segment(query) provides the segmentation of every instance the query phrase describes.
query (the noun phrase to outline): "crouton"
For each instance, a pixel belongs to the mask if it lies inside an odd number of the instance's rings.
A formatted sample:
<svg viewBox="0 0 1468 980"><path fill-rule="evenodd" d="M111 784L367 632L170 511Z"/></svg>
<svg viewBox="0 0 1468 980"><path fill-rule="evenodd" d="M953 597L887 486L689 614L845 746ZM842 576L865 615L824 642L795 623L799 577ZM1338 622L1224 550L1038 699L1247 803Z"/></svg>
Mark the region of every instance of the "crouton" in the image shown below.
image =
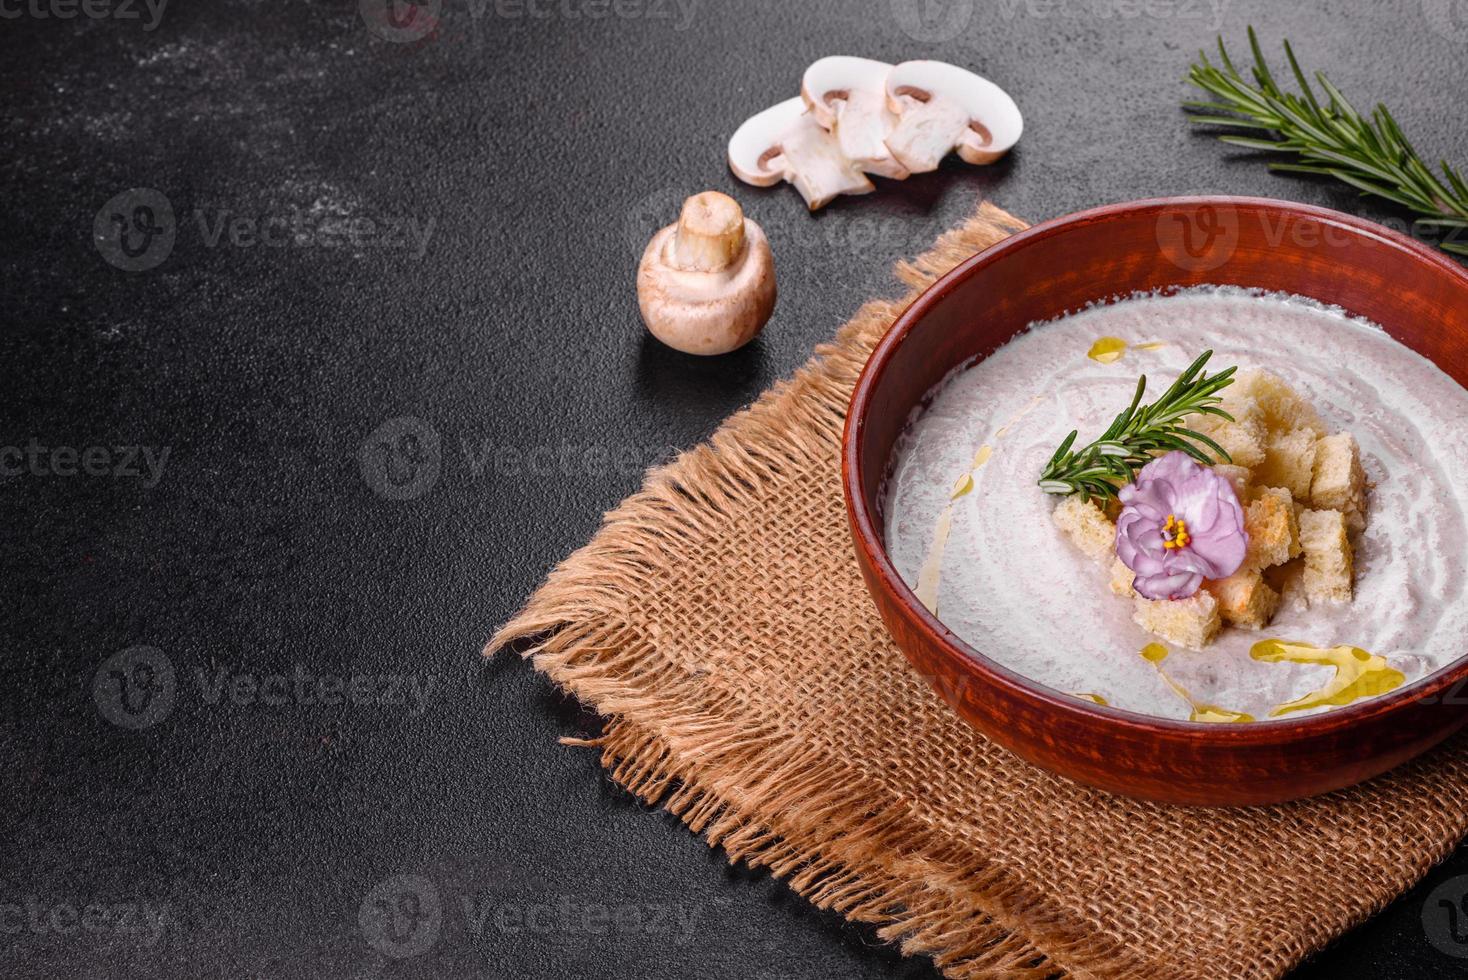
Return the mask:
<svg viewBox="0 0 1468 980"><path fill-rule="evenodd" d="M1303 581L1306 596L1312 605L1318 602L1350 602L1353 597L1354 557L1348 534L1345 516L1340 511L1326 510L1305 510L1300 518L1300 536L1305 558Z"/></svg>
<svg viewBox="0 0 1468 980"><path fill-rule="evenodd" d="M1258 570L1238 571L1228 578L1205 583L1205 587L1218 601L1219 612L1223 621L1232 625L1255 630L1263 629L1274 616L1280 601L1280 595L1266 583Z"/></svg>
<svg viewBox="0 0 1468 980"><path fill-rule="evenodd" d="M1310 497L1316 451L1317 439L1314 433L1305 428L1271 435L1265 447L1265 460L1254 470L1253 477L1259 484L1287 489L1295 499L1306 500Z"/></svg>
<svg viewBox="0 0 1468 980"><path fill-rule="evenodd" d="M1136 595L1134 588L1135 574L1119 557L1113 559L1109 584L1112 592L1117 595L1129 598Z"/></svg>
<svg viewBox="0 0 1468 980"><path fill-rule="evenodd" d="M1309 499L1312 508L1318 510L1334 510L1342 512L1350 529L1360 530L1365 527L1365 475L1360 460L1359 445L1350 433L1339 433L1317 441Z"/></svg>
<svg viewBox="0 0 1468 980"><path fill-rule="evenodd" d="M1244 467L1254 467L1265 459L1265 444L1268 434L1260 408L1252 403L1241 402L1220 406L1234 417L1234 422L1212 414L1198 413L1186 417L1185 426L1210 438L1228 453L1232 464Z"/></svg>
<svg viewBox="0 0 1468 980"><path fill-rule="evenodd" d="M1095 503L1082 495L1074 495L1065 498L1055 509L1052 516L1056 525L1069 536L1074 544L1086 555L1094 560L1099 560L1114 551L1116 536L1115 526Z"/></svg>
<svg viewBox="0 0 1468 980"><path fill-rule="evenodd" d="M1326 431L1318 414L1312 406L1279 377L1265 370L1247 369L1236 374L1234 381L1223 393L1224 408L1231 412L1233 404L1251 404L1257 406L1264 424L1270 433L1285 433L1296 430L1308 431L1316 438L1324 436Z"/></svg>
<svg viewBox="0 0 1468 980"><path fill-rule="evenodd" d="M1244 515L1244 527L1250 538L1242 569L1257 571L1287 562L1301 553L1300 533L1292 498L1288 490L1281 488L1264 487L1255 491L1255 499L1246 507Z"/></svg>
<svg viewBox="0 0 1468 980"><path fill-rule="evenodd" d="M1251 472L1247 467L1220 463L1213 467L1214 473L1228 481L1233 487L1238 498L1241 503L1245 500L1249 489L1251 478Z"/></svg>
<svg viewBox="0 0 1468 980"><path fill-rule="evenodd" d="M1304 587L1303 577L1305 561L1302 556L1281 565L1265 569L1263 575L1267 585L1280 594L1279 608L1289 608L1297 610L1308 610L1309 603Z"/></svg>
<svg viewBox="0 0 1468 980"><path fill-rule="evenodd" d="M1138 596L1134 601L1134 621L1145 630L1179 646L1200 650L1207 646L1221 629L1222 623L1217 600L1209 591L1201 590L1191 597L1179 600L1151 600Z"/></svg>

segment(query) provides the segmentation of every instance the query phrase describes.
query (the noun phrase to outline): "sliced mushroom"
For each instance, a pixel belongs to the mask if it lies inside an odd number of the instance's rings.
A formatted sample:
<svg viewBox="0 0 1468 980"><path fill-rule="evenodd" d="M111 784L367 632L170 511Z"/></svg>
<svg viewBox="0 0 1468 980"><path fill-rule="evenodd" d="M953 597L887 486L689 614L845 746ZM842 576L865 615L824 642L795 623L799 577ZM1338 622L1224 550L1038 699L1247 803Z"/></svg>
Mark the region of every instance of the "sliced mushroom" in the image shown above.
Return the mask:
<svg viewBox="0 0 1468 980"><path fill-rule="evenodd" d="M1023 127L1022 116L1012 97L992 82L957 66L935 61L913 61L896 65L885 78L888 107L899 116L898 124L886 142L896 159L914 173L933 171L954 148L970 164L988 164L1000 158L1019 140Z"/></svg>
<svg viewBox="0 0 1468 980"><path fill-rule="evenodd" d="M803 78L802 96L812 115L820 125L834 134L844 155L866 173L901 180L909 176L909 170L894 158L885 141L897 125L897 117L887 106L885 80L892 67L889 63L853 56L832 56L818 60L808 68Z"/></svg>
<svg viewBox="0 0 1468 980"><path fill-rule="evenodd" d="M806 109L803 99L796 97L764 110L741 125L730 140L728 154L731 169L743 181L758 186L770 186L783 179L793 184L806 201L810 210L818 210L841 194L865 194L875 189L874 185L843 152L836 138L824 129Z"/></svg>
<svg viewBox="0 0 1468 980"><path fill-rule="evenodd" d="M769 319L777 298L773 259L768 240L758 224L745 218L738 203L723 193L709 191L686 199L678 222L657 232L648 245L639 264L637 286L640 310L650 332L667 345L693 355L715 355L735 350L754 338Z"/></svg>

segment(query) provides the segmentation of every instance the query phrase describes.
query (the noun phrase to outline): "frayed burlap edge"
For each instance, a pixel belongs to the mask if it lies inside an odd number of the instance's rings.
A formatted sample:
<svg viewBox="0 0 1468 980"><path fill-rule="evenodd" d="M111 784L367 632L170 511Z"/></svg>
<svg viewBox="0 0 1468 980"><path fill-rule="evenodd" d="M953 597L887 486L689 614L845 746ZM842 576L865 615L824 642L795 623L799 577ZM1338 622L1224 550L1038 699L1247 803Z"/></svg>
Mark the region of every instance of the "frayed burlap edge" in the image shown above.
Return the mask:
<svg viewBox="0 0 1468 980"><path fill-rule="evenodd" d="M593 541L556 568L516 618L493 637L485 653L520 644L540 672L608 719L602 738L568 743L598 747L612 778L647 803L665 807L733 860L768 869L817 906L872 925L906 954L928 955L950 977L1144 976L1157 967L1134 957L1119 942L1096 937L999 866L974 870L975 855L958 852L956 843L908 816L906 805L831 768L827 759L776 731L753 731L735 708L722 714L696 708L710 697L694 677L676 670L628 620L628 600L669 555L667 544L702 533L772 467L796 466L825 449L831 427L842 421L856 379L880 336L922 290L967 257L1026 226L987 202L969 222L941 236L930 251L895 270L911 291L897 300L869 301L801 370L724 423L709 442L650 472L643 488L610 513Z"/></svg>

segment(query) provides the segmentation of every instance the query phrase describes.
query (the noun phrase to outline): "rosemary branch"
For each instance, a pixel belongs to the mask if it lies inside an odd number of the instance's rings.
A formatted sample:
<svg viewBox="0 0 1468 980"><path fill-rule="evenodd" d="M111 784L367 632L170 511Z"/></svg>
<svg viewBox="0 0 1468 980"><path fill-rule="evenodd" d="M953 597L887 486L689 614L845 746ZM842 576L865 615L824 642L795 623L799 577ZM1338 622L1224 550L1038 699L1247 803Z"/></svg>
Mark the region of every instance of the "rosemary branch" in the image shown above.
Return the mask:
<svg viewBox="0 0 1468 980"><path fill-rule="evenodd" d="M1232 462L1228 453L1209 437L1185 427L1182 421L1188 415L1199 413L1215 415L1233 422L1233 417L1219 406L1218 392L1232 384L1235 366L1210 376L1202 371L1213 351L1204 352L1157 401L1141 407L1147 381L1145 374L1139 378L1132 404L1116 418L1101 437L1079 451L1071 451L1079 433L1073 430L1060 446L1041 475L1039 486L1047 493L1061 495L1083 494L1104 501L1116 497L1118 489L1133 480L1136 472L1160 452L1181 451L1209 467L1216 461L1194 442L1214 451L1222 462Z"/></svg>
<svg viewBox="0 0 1468 980"><path fill-rule="evenodd" d="M1294 155L1291 161L1270 163L1271 171L1331 176L1363 192L1395 203L1427 217L1419 224L1468 232L1468 183L1447 161L1440 161L1441 178L1427 167L1384 105L1378 103L1369 117L1363 117L1320 71L1314 74L1328 101L1318 101L1287 39L1282 46L1303 95L1282 91L1270 70L1252 25L1247 33L1255 61L1251 85L1234 66L1220 36L1218 46L1222 67L1215 66L1203 51L1189 70L1187 81L1215 97L1218 101L1186 101L1193 122L1262 132L1263 138L1228 133L1217 137L1223 142L1247 148ZM1468 244L1450 241L1439 244L1446 251L1468 256Z"/></svg>

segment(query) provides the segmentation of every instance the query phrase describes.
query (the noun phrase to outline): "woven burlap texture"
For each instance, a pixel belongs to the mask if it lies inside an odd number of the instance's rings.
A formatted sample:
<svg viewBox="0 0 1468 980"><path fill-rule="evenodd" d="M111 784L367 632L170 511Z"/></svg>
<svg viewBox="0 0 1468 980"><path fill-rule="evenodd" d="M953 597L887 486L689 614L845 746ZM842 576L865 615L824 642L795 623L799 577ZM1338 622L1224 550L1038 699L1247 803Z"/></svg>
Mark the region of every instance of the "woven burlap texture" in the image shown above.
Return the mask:
<svg viewBox="0 0 1468 980"><path fill-rule="evenodd" d="M1245 811L1174 808L1110 796L1028 766L966 727L910 667L884 630L858 573L845 517L839 468L841 427L854 382L878 339L919 291L964 259L1024 225L987 203L969 223L942 236L928 253L897 268L908 295L868 302L806 366L726 422L707 443L650 472L642 489L609 514L595 538L556 570L488 649L515 644L547 675L607 719L596 743L614 779L647 802L660 804L734 859L766 867L815 904L871 924L906 953L927 955L950 977L1051 977L1249 978L1278 976L1409 888L1468 832L1468 741L1461 739L1367 786L1310 801Z"/></svg>

